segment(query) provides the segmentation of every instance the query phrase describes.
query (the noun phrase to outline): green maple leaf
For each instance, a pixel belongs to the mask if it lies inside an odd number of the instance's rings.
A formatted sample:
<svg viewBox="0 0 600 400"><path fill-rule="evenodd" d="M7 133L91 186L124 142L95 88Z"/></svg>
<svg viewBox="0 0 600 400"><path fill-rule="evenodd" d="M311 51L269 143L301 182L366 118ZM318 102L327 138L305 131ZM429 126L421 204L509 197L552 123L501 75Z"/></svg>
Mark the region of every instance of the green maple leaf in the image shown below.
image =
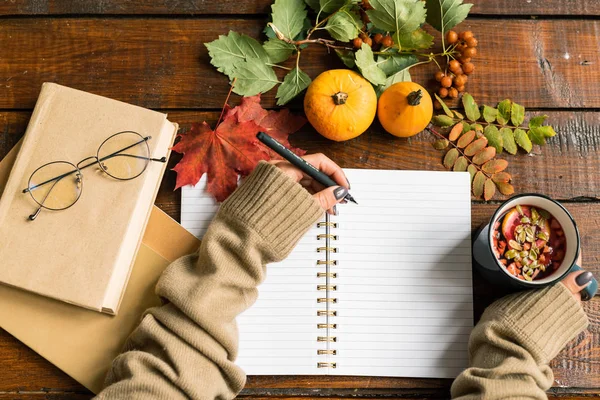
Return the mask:
<svg viewBox="0 0 600 400"><path fill-rule="evenodd" d="M433 45L434 38L422 29L418 28L412 32L395 33L393 37L394 41L398 44L399 48L406 51L406 50L427 49Z"/></svg>
<svg viewBox="0 0 600 400"><path fill-rule="evenodd" d="M330 17L325 26L325 28L334 39L345 42L348 42L357 37L359 32L359 28L362 24L362 22L359 15L352 11L346 10L341 10Z"/></svg>
<svg viewBox="0 0 600 400"><path fill-rule="evenodd" d="M297 67L296 67L285 76L283 83L279 86L276 97L278 98L277 105L284 105L295 97L301 92L308 87L311 82L311 78Z"/></svg>
<svg viewBox="0 0 600 400"><path fill-rule="evenodd" d="M230 76L236 64L246 61L249 57L262 60L264 62L268 62L269 58L268 54L258 41L246 35L230 31L228 35L220 35L218 39L205 44L209 52L211 59L211 64L216 67L218 71Z"/></svg>
<svg viewBox="0 0 600 400"><path fill-rule="evenodd" d="M383 85L386 81L386 76L385 72L378 67L378 63L375 62L373 53L371 47L364 43L363 43L360 49L355 53L356 63L364 78L365 78L375 85Z"/></svg>
<svg viewBox="0 0 600 400"><path fill-rule="evenodd" d="M296 49L294 45L278 39L276 38L272 38L263 44L263 47L266 52L271 63L279 63L284 61L288 59Z"/></svg>
<svg viewBox="0 0 600 400"><path fill-rule="evenodd" d="M413 55L399 54L395 54L388 57L380 55L378 56L377 61L379 68L384 71L387 76L393 75L413 65L418 62L417 57Z"/></svg>
<svg viewBox="0 0 600 400"><path fill-rule="evenodd" d="M266 65L262 60L254 58L248 58L246 61L236 64L232 72L231 77L236 79L233 90L237 94L245 96L253 96L257 94L266 92L275 86L279 82L272 68Z"/></svg>
<svg viewBox="0 0 600 400"><path fill-rule="evenodd" d="M367 14L375 27L384 31L405 33L403 32L412 32L418 28L425 22L426 14L425 4L419 0L372 0L368 3L373 7L373 10L368 10Z"/></svg>
<svg viewBox="0 0 600 400"><path fill-rule="evenodd" d="M272 6L272 22L286 38L293 39L302 31L307 15L307 11L303 0L276 0Z"/></svg>
<svg viewBox="0 0 600 400"><path fill-rule="evenodd" d="M473 4L462 4L464 0L426 0L427 10L428 10L427 21L430 25L439 31L443 34L464 20L467 16Z"/></svg>

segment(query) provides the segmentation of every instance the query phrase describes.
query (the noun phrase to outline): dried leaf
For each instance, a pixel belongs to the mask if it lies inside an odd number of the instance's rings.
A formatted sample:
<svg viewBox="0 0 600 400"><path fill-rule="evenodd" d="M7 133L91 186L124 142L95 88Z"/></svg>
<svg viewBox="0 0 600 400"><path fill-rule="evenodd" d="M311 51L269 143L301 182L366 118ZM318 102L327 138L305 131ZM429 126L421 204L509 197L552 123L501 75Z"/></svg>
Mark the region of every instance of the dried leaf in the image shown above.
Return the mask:
<svg viewBox="0 0 600 400"><path fill-rule="evenodd" d="M458 171L462 172L467 170L468 165L469 167L469 162L466 157L462 156L456 160L456 161L453 168L454 171Z"/></svg>
<svg viewBox="0 0 600 400"><path fill-rule="evenodd" d="M483 117L486 122L491 123L495 121L498 114L498 110L494 108L484 105L482 111Z"/></svg>
<svg viewBox="0 0 600 400"><path fill-rule="evenodd" d="M437 115L432 117L432 122L434 125L442 127L446 127L450 126L454 124L454 120L451 118L445 115Z"/></svg>
<svg viewBox="0 0 600 400"><path fill-rule="evenodd" d="M496 186L494 182L490 179L485 180L484 189L484 198L487 202L488 201L494 196L496 190Z"/></svg>
<svg viewBox="0 0 600 400"><path fill-rule="evenodd" d="M463 130L463 123L461 122L459 122L452 128L449 134L448 139L451 141L456 141L462 132Z"/></svg>
<svg viewBox="0 0 600 400"><path fill-rule="evenodd" d="M442 107L443 110L448 117L453 118L454 116L452 112L443 100L436 94L434 94L435 97L438 101Z"/></svg>
<svg viewBox="0 0 600 400"><path fill-rule="evenodd" d="M503 182L495 182L496 185L501 194L508 196L513 194L514 192L514 188L511 184Z"/></svg>
<svg viewBox="0 0 600 400"><path fill-rule="evenodd" d="M459 148L463 148L470 144L475 138L475 131L471 130L462 135L457 141L457 145Z"/></svg>
<svg viewBox="0 0 600 400"><path fill-rule="evenodd" d="M509 183L512 178L510 174L506 172L499 172L492 175L492 180L497 183Z"/></svg>
<svg viewBox="0 0 600 400"><path fill-rule="evenodd" d="M501 135L497 127L493 125L487 125L484 131L484 135L488 140L489 145L495 148L498 154L502 152L503 148L503 140Z"/></svg>
<svg viewBox="0 0 600 400"><path fill-rule="evenodd" d="M475 175L474 179L473 180L473 193L475 197L480 197L483 195L484 189L484 184L486 180L486 176L480 171L478 171Z"/></svg>
<svg viewBox="0 0 600 400"><path fill-rule="evenodd" d="M474 164L480 165L490 160L495 157L496 153L496 149L493 147L486 147L486 148L482 150L473 156L472 160Z"/></svg>
<svg viewBox="0 0 600 400"><path fill-rule="evenodd" d="M473 179L476 173L478 172L477 167L474 166L476 165L470 164L469 164L467 168L467 170L470 174L471 184L473 181Z"/></svg>
<svg viewBox="0 0 600 400"><path fill-rule="evenodd" d="M244 97L240 105L226 112L222 122L213 130L206 122L193 124L190 132L179 134L180 141L173 146L172 150L183 154L183 159L172 169L177 172L176 188L186 185L195 185L206 172L208 177L207 189L219 202L224 200L237 188L238 174L245 175L249 174L260 160L268 160L278 156L258 142L256 135L259 131L267 132L285 146L289 147L288 135L297 130L307 121L303 118L291 115L287 109L279 112L264 110L260 105L260 96ZM293 149L299 155L305 154L301 149Z"/></svg>
<svg viewBox="0 0 600 400"><path fill-rule="evenodd" d="M486 138L485 137L481 137L469 145L468 145L464 151L464 153L468 156L472 156L474 155L486 147L488 142Z"/></svg>
<svg viewBox="0 0 600 400"><path fill-rule="evenodd" d="M442 150L448 147L449 143L450 142L446 139L439 139L433 143L433 147L437 150Z"/></svg>
<svg viewBox="0 0 600 400"><path fill-rule="evenodd" d="M528 153L532 150L532 143L527 134L523 129L517 128L514 131L514 138L517 144L522 148Z"/></svg>
<svg viewBox="0 0 600 400"><path fill-rule="evenodd" d="M500 134L502 137L503 144L504 150L513 155L517 153L517 145L515 141L513 131L509 128L505 127L500 129Z"/></svg>
<svg viewBox="0 0 600 400"><path fill-rule="evenodd" d="M474 122L478 120L481 116L480 112L477 105L472 96L468 93L464 93L462 99L463 106L468 119Z"/></svg>
<svg viewBox="0 0 600 400"><path fill-rule="evenodd" d="M446 168L451 169L456 161L459 155L459 151L455 148L453 148L447 152L444 158L443 163Z"/></svg>
<svg viewBox="0 0 600 400"><path fill-rule="evenodd" d="M525 109L523 106L513 102L511 108L511 120L512 124L516 127L520 126L523 123L525 114Z"/></svg>
<svg viewBox="0 0 600 400"><path fill-rule="evenodd" d="M487 173L498 173L506 169L508 165L508 161L501 159L494 159L496 160L491 160L487 162L482 165L482 170Z"/></svg>
<svg viewBox="0 0 600 400"><path fill-rule="evenodd" d="M500 102L497 107L498 111L498 114L496 119L498 123L502 125L506 125L510 119L511 110L512 106L512 101L508 99L507 99Z"/></svg>

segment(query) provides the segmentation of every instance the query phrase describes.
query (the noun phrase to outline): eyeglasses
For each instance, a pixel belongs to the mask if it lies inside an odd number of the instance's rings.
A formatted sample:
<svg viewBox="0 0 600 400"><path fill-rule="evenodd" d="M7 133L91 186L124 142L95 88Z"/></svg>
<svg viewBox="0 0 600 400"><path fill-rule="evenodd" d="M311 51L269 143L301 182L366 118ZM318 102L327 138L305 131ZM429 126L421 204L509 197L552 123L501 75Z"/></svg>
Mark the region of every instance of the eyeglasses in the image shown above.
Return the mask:
<svg viewBox="0 0 600 400"><path fill-rule="evenodd" d="M129 131L121 131L107 138L99 147L96 155L85 158L76 164L65 161L56 161L45 164L34 171L29 178L28 187L21 192L28 193L39 206L37 210L28 217L31 221L35 220L42 209L57 211L69 208L75 204L82 194L83 186L83 170L94 165L98 165L100 171L115 179L125 181L137 178L145 171L150 161L166 163L166 156L159 159L151 158L148 143L152 136L144 137L137 132Z"/></svg>

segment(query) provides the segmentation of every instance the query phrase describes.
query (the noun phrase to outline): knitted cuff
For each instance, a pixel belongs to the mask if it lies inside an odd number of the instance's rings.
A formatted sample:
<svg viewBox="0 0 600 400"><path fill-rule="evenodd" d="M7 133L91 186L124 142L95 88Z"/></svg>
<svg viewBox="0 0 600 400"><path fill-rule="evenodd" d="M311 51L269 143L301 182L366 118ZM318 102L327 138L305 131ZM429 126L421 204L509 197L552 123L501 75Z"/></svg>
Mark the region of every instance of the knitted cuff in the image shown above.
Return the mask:
<svg viewBox="0 0 600 400"><path fill-rule="evenodd" d="M278 258L285 258L304 234L322 215L324 211L308 191L277 167L266 162L262 161L237 189L220 207L219 214L223 214L240 220L261 235L277 253Z"/></svg>
<svg viewBox="0 0 600 400"><path fill-rule="evenodd" d="M482 320L498 319L503 320L509 326L525 336L526 344L537 353L533 355L542 362L547 363L556 356L567 343L580 333L587 328L589 321L581 305L564 285L560 283L540 290L527 291L504 297L488 307L482 316Z"/></svg>

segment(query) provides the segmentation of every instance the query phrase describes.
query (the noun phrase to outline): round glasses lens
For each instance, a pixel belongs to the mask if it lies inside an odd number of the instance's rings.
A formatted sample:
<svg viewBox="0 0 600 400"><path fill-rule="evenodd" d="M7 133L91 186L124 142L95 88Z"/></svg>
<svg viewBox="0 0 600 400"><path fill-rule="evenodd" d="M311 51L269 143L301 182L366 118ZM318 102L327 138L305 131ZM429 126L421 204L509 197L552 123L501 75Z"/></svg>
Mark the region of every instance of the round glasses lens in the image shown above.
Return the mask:
<svg viewBox="0 0 600 400"><path fill-rule="evenodd" d="M149 148L146 140L138 134L133 132L122 132L111 137L104 142L99 149L97 155L102 169L109 175L117 179L125 180L134 178L143 173L148 163L149 153Z"/></svg>
<svg viewBox="0 0 600 400"><path fill-rule="evenodd" d="M83 177L75 165L67 162L52 162L41 167L33 173L30 179L28 188L31 195L37 203L45 208L53 210L61 210L69 207L75 203L81 195L83 183Z"/></svg>

